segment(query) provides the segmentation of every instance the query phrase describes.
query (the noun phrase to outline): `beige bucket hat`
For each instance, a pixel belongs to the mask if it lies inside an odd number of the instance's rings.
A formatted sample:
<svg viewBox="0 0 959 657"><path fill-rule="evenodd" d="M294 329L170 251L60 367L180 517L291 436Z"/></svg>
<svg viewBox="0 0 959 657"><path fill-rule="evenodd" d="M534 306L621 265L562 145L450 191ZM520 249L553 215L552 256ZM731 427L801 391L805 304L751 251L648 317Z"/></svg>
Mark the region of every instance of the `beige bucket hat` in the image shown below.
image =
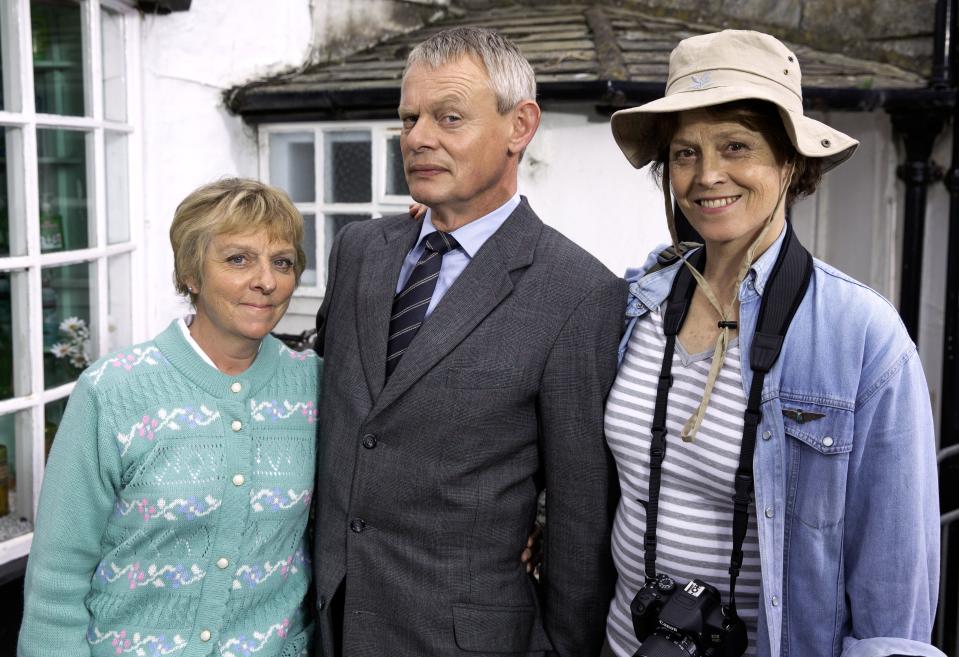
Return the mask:
<svg viewBox="0 0 959 657"><path fill-rule="evenodd" d="M719 32L695 36L682 40L670 55L669 73L664 97L637 107L618 111L612 115L611 126L615 140L634 167L641 168L656 158L656 146L651 137L660 114L688 110L748 99L765 100L776 105L793 146L804 156L823 159L823 173L850 158L858 145L858 141L820 122L804 116L799 59L776 38L760 32L744 30L725 30Z"/></svg>

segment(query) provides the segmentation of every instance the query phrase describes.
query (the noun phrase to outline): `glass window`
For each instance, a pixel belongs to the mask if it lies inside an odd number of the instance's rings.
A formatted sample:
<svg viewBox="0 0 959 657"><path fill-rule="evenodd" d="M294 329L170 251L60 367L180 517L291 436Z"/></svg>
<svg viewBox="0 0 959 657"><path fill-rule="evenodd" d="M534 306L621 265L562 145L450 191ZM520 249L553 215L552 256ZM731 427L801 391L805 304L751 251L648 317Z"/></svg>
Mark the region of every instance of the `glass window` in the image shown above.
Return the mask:
<svg viewBox="0 0 959 657"><path fill-rule="evenodd" d="M113 351L134 343L132 332L132 313L131 302L132 296L131 257L128 252L108 259L108 321L107 332L108 336L107 351Z"/></svg>
<svg viewBox="0 0 959 657"><path fill-rule="evenodd" d="M61 422L63 414L66 408L68 398L64 398L44 404L44 461L48 457L57 431Z"/></svg>
<svg viewBox="0 0 959 657"><path fill-rule="evenodd" d="M66 0L32 0L31 6L32 48L36 111L40 113L79 116L84 116L83 30L80 4Z"/></svg>
<svg viewBox="0 0 959 657"><path fill-rule="evenodd" d="M309 260L300 283L307 288L324 286L329 251L336 233L347 223L378 216L405 212L410 201L399 144L399 124L395 121L375 121L363 123L329 123L305 127L292 131L286 125L274 130L266 125L267 137L262 143L267 150L265 161L268 165L267 178L270 183L287 190L304 217L306 248Z"/></svg>
<svg viewBox="0 0 959 657"><path fill-rule="evenodd" d="M126 120L126 71L123 16L118 13L102 8L101 15L102 68L104 119L121 122Z"/></svg>
<svg viewBox="0 0 959 657"><path fill-rule="evenodd" d="M48 252L86 248L90 243L88 225L87 161L87 132L61 129L37 129L41 252Z"/></svg>
<svg viewBox="0 0 959 657"><path fill-rule="evenodd" d="M11 496L16 491L16 472L15 468L16 442L16 414L0 415L0 533L3 530L7 516L10 516L15 509L15 503ZM12 515L16 519L16 514Z"/></svg>
<svg viewBox="0 0 959 657"><path fill-rule="evenodd" d="M11 255L10 241L9 210L10 203L8 191L8 171L6 139L6 134L9 129L3 128L3 137L0 141L0 257Z"/></svg>
<svg viewBox="0 0 959 657"><path fill-rule="evenodd" d="M130 240L129 193L128 178L126 174L129 165L128 158L128 136L124 133L105 131L105 153L106 179L108 183L106 187L107 240L110 245Z"/></svg>
<svg viewBox="0 0 959 657"><path fill-rule="evenodd" d="M306 203L315 201L315 173L314 136L312 132L304 133L274 133L270 135L270 170L276 172L276 179L285 181L283 187L295 203Z"/></svg>
<svg viewBox="0 0 959 657"><path fill-rule="evenodd" d="M0 272L0 400L7 399L14 396L14 357L12 315L12 290L10 272Z"/></svg>
<svg viewBox="0 0 959 657"><path fill-rule="evenodd" d="M300 285L316 285L317 281L317 248L315 214L311 213L303 213L304 225L304 249L307 259L306 268L301 276Z"/></svg>
<svg viewBox="0 0 959 657"><path fill-rule="evenodd" d="M371 142L370 133L366 131L327 132L325 142L325 189L324 200L328 203L357 203L370 202L372 198L371 163Z"/></svg>
<svg viewBox="0 0 959 657"><path fill-rule="evenodd" d="M409 196L409 191L408 186L406 181L399 136L391 136L386 141L387 150L386 161L386 195L394 195Z"/></svg>
<svg viewBox="0 0 959 657"><path fill-rule="evenodd" d="M85 263L45 268L42 272L42 300L44 363L44 381L47 389L75 380L91 360L90 327L91 312L90 303L90 265Z"/></svg>
<svg viewBox="0 0 959 657"><path fill-rule="evenodd" d="M91 360L111 349L137 340L133 313L139 263L131 222L139 218L129 189L138 165L132 150L137 127L129 95L141 66L134 58L140 20L133 3L98 0L0 0L0 109L0 185L0 564L26 555L31 542L6 540L29 531L44 467L43 455L59 424L74 381ZM4 516L5 484L11 513ZM24 93L24 86L31 87L35 104ZM102 199L93 191L105 190Z"/></svg>

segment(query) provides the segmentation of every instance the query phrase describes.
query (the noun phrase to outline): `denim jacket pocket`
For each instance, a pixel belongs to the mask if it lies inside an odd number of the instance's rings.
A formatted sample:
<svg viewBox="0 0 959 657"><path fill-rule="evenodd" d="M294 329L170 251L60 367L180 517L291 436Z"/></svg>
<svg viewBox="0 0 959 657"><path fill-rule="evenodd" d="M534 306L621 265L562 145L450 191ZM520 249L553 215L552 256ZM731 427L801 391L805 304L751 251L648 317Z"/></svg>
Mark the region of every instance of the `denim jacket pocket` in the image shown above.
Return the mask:
<svg viewBox="0 0 959 657"><path fill-rule="evenodd" d="M849 455L853 447L854 415L852 411L834 406L784 397L780 400L788 449L790 505L799 521L814 529L823 529L837 525L843 518L846 480Z"/></svg>

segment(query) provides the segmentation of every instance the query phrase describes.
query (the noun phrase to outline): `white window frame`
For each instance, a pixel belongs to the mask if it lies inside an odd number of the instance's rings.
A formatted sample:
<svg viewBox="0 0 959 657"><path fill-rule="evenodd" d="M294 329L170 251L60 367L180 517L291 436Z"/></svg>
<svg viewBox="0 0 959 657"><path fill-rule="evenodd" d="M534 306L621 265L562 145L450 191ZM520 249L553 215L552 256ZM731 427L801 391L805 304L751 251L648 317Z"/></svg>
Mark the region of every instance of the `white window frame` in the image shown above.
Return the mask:
<svg viewBox="0 0 959 657"><path fill-rule="evenodd" d="M314 202L294 203L301 214L315 216L316 253L308 254L316 264L316 283L312 285L301 285L294 296L317 300L323 296L326 285L326 255L331 245L326 244L325 214L368 214L374 218L406 211L412 200L410 196L386 194L387 170L387 140L399 136L403 124L398 119L390 120L303 122L272 124L261 124L258 128L259 176L265 183L274 184L270 177L270 138L272 134L289 133L313 133L315 173L314 186ZM371 155L372 197L370 202L360 203L326 203L324 196L325 185L324 172L324 133L369 131L371 140ZM276 181L281 187L283 181Z"/></svg>
<svg viewBox="0 0 959 657"><path fill-rule="evenodd" d="M26 254L0 258L0 271L11 274L11 305L14 339L23 353L14 352L15 397L0 401L0 416L15 413L17 492L16 506L10 511L32 522L35 516L45 464L44 443L45 405L67 397L74 388L74 382L44 390L42 315L42 268L72 264L91 264L91 358L104 354L108 348L109 285L107 276L110 257L129 253L132 281L144 281L145 265L137 252L143 237L143 225L134 219L143 215L139 199L142 194L142 151L139 64L140 20L130 3L120 0L76 0L82 11L83 42L84 96L89 116L65 116L35 112L30 0L4 0L0 5L3 15L3 67L5 87L15 93L4 93L7 106L19 106L19 111L0 111L0 127L19 130L20 149L8 149L8 169L16 180L9 188L11 253L17 244ZM87 136L87 175L89 248L41 254L39 225L40 209L37 146L37 129L82 130ZM127 121L104 121L102 67L101 11L103 7L123 16L123 50L126 86ZM129 194L125 209L130 226L129 241L107 244L106 153L106 131L128 134L127 169ZM0 565L29 553L33 533L27 533L0 543ZM145 333L145 295L132 294L129 301L132 321L131 334L137 339Z"/></svg>

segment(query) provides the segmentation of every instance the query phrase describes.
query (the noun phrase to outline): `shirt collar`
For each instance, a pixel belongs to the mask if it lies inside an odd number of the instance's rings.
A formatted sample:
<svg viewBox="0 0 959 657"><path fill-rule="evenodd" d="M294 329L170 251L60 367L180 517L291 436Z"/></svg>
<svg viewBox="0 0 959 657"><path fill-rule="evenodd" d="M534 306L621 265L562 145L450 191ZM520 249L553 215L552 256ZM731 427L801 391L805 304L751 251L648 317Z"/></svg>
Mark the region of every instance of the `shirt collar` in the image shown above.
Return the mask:
<svg viewBox="0 0 959 657"><path fill-rule="evenodd" d="M645 314L647 309L658 308L667 298L672 287L676 269L682 264L678 261L653 273L644 275L640 272L648 269L656 259L651 258L642 271L634 273L628 271L627 280L629 284L630 299L627 305L626 316L633 317ZM774 243L754 262L740 291L741 301L749 292L747 283L751 280L757 294L762 295L780 251L785 237L785 226ZM684 254L684 258L688 257L698 249L693 249Z"/></svg>
<svg viewBox="0 0 959 657"><path fill-rule="evenodd" d="M484 242L497 231L520 203L520 196L518 192L501 206L489 213L460 227L451 233L468 257L473 258ZM432 212L428 209L423 221L417 244L421 244L424 237L438 229L432 224Z"/></svg>

